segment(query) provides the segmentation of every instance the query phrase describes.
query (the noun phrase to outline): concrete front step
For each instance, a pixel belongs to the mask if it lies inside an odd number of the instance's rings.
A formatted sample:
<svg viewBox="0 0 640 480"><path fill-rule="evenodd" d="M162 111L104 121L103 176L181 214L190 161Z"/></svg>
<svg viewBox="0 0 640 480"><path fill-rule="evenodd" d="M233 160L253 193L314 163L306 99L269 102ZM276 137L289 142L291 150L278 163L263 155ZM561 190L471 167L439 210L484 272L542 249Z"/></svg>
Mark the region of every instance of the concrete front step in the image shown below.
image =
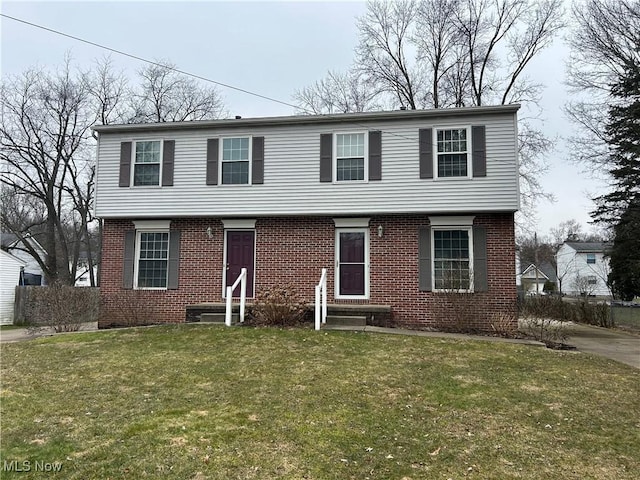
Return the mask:
<svg viewBox="0 0 640 480"><path fill-rule="evenodd" d="M200 322L207 323L216 323L225 324L225 313L202 313L200 316ZM239 322L239 313L232 313L232 323L234 324Z"/></svg>
<svg viewBox="0 0 640 480"><path fill-rule="evenodd" d="M366 326L367 322L367 316L347 315L328 315L326 321L326 326Z"/></svg>

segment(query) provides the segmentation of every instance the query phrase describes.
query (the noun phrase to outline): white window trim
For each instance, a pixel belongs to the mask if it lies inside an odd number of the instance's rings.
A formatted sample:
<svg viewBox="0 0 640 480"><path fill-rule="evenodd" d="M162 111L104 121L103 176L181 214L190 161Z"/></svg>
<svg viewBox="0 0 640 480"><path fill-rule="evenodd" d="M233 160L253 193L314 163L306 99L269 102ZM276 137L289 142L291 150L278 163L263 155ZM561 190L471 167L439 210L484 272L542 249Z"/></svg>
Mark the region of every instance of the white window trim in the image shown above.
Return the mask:
<svg viewBox="0 0 640 480"><path fill-rule="evenodd" d="M470 273L469 284L469 289L464 289L454 290L458 293L474 293L474 271L473 273L474 261L473 252L474 248L473 227L469 225L460 224L456 225L444 225L434 226L433 224L430 232L431 260L431 277L434 292L440 292L451 291L446 289L440 289L436 288L435 263L435 231L449 231L454 230L467 231L469 240L469 269Z"/></svg>
<svg viewBox="0 0 640 480"><path fill-rule="evenodd" d="M163 164L164 150L164 139L156 139L142 139L132 140L132 151L130 179L130 186L133 188L153 188L162 187ZM136 161L136 152L137 144L145 142L160 142L159 170L158 185L135 185L135 168L137 164ZM140 163L142 166L144 163ZM150 163L146 163L148 165Z"/></svg>
<svg viewBox="0 0 640 480"><path fill-rule="evenodd" d="M451 126L434 126L433 129L432 147L433 155L433 180L439 180L446 181L446 180L467 179L473 178L472 149L471 125L453 125ZM439 131L450 130L466 130L467 140L467 176L458 176L440 177L438 174L438 164L439 156L437 142L437 135ZM450 152L454 154L458 152Z"/></svg>
<svg viewBox="0 0 640 480"><path fill-rule="evenodd" d="M370 298L370 237L369 228L341 228L343 227L335 229L335 260L334 299L355 300L366 300ZM365 272L365 291L364 295L342 295L339 293L340 283L340 274L339 269L340 261L339 252L340 233L364 233L365 250L364 254Z"/></svg>
<svg viewBox="0 0 640 480"><path fill-rule="evenodd" d="M252 185L252 160L253 154L252 150L253 142L253 136L249 135L228 135L219 137L218 167L218 177L219 179L218 186L223 187L239 187ZM240 138L248 138L248 162L249 166L248 173L248 182L245 184L229 184L223 183L223 163L227 163L243 161L246 160L223 160L224 144L224 139L237 139Z"/></svg>
<svg viewBox="0 0 640 480"><path fill-rule="evenodd" d="M169 228L150 228L138 229L138 224L145 222L143 221L134 222L136 228L134 268L134 281L133 288L137 290L159 290L157 291L167 290L169 275L169 267L171 244L170 246L171 238ZM138 280L140 256L140 251L141 235L144 233L165 233L168 235L167 252L167 274L165 282L165 287L138 287Z"/></svg>
<svg viewBox="0 0 640 480"><path fill-rule="evenodd" d="M334 184L368 183L368 162L369 155L368 152L368 131L348 131L346 132L334 132L333 136L332 155L332 178ZM337 162L338 158L337 153L337 139L338 135L355 135L360 134L364 135L364 153L363 157L364 169L364 176L363 180L337 180Z"/></svg>
<svg viewBox="0 0 640 480"><path fill-rule="evenodd" d="M222 298L226 300L226 287L227 267L226 269L227 261L227 242L228 238L227 233L233 231L253 231L254 235L253 270L253 295L245 298L255 298L256 292L256 288L257 260L256 256L257 252L257 233L255 227L249 228L244 228L241 223L238 224L241 226L235 226L231 229L226 227L228 221L224 222L223 239L223 254L222 277ZM238 220L238 222L244 222L242 220Z"/></svg>

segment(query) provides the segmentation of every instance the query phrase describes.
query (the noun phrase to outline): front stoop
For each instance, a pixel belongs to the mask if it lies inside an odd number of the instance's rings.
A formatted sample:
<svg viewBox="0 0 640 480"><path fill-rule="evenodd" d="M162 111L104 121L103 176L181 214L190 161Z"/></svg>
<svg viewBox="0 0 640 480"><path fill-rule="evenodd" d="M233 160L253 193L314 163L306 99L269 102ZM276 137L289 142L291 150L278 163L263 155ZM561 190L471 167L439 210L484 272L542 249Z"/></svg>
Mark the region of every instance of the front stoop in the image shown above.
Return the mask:
<svg viewBox="0 0 640 480"><path fill-rule="evenodd" d="M225 322L226 303L203 303L205 304L189 305L186 308L186 316L185 321L188 323L194 323L199 322L203 323L224 324ZM234 325L239 323L239 304L235 303L232 306L232 324Z"/></svg>
<svg viewBox="0 0 640 480"><path fill-rule="evenodd" d="M225 313L201 313L200 318L200 323L206 323L225 324ZM239 323L239 313L232 313L232 324Z"/></svg>
<svg viewBox="0 0 640 480"><path fill-rule="evenodd" d="M326 323L323 328L327 327L338 326L367 326L367 316L351 315L327 315Z"/></svg>
<svg viewBox="0 0 640 480"><path fill-rule="evenodd" d="M327 323L322 328L362 327L367 326L392 327L392 306L384 305L360 304L327 304ZM224 324L226 303L202 303L186 306L185 319L186 323L202 322L218 324ZM310 322L314 321L315 304L308 304L305 321ZM237 325L239 318L239 305L234 303L232 309L232 323ZM247 303L247 313L253 304Z"/></svg>

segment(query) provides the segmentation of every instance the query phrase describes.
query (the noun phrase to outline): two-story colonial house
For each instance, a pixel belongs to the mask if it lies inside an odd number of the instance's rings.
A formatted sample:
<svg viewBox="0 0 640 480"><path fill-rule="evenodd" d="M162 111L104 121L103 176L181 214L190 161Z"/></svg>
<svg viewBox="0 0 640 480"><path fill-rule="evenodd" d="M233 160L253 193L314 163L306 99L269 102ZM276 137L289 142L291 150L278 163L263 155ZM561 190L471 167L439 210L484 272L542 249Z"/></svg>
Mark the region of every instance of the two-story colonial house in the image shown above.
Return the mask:
<svg viewBox="0 0 640 480"><path fill-rule="evenodd" d="M580 242L566 241L561 245L556 254L558 289L562 294L611 297L611 292L607 284L608 276L610 271L608 258L605 253L611 244L600 242Z"/></svg>
<svg viewBox="0 0 640 480"><path fill-rule="evenodd" d="M243 267L248 269L248 296L275 285L294 283L310 304L323 267L328 271L329 303L334 306L361 305L368 322L423 328L447 324L456 313L454 291L472 292L478 329L489 329L494 316L516 314L514 215L519 206L516 105L505 106L223 120L99 126L95 214L104 220L101 293L106 304L121 290L138 289L137 298L154 311L156 321L185 322L191 307L224 301L225 287L232 284Z"/></svg>

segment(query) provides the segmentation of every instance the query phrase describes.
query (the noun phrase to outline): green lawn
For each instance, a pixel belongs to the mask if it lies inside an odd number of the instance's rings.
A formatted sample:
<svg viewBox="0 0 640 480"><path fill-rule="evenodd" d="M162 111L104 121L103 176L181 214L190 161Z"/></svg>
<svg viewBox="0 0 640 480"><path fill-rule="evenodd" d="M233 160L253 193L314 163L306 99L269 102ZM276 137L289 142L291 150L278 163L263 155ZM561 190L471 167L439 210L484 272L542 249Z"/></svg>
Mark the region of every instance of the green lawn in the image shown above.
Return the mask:
<svg viewBox="0 0 640 480"><path fill-rule="evenodd" d="M465 477L483 479L636 479L640 468L640 371L621 364L573 352L561 352L521 345L342 332L237 328L201 325L183 325L67 335L1 346L1 478L130 479L158 478L177 479L459 479ZM60 473L41 471L53 462L62 462ZM29 472L15 472L16 467L28 466Z"/></svg>

